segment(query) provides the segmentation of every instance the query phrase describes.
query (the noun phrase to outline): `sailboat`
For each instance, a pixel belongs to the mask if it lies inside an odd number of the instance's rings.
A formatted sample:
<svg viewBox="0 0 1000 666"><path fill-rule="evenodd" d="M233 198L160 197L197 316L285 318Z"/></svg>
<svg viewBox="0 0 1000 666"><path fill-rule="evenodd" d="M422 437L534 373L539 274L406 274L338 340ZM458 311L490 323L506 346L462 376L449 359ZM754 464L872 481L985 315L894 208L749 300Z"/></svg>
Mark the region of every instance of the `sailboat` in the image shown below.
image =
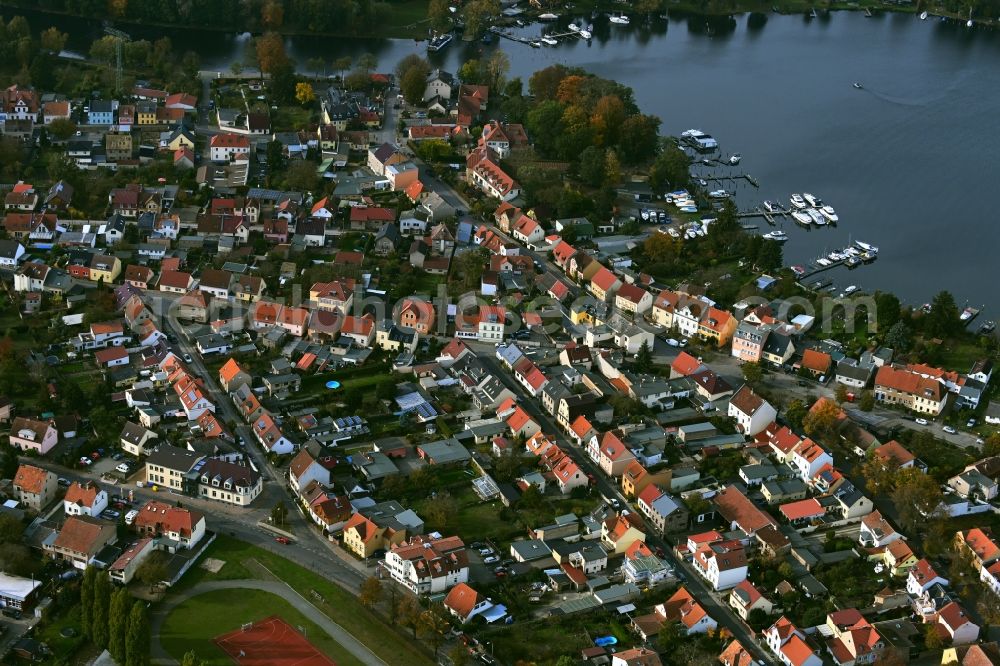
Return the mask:
<svg viewBox="0 0 1000 666"><path fill-rule="evenodd" d="M926 20L928 17L928 13L927 11L923 11L919 16L920 20Z"/></svg>

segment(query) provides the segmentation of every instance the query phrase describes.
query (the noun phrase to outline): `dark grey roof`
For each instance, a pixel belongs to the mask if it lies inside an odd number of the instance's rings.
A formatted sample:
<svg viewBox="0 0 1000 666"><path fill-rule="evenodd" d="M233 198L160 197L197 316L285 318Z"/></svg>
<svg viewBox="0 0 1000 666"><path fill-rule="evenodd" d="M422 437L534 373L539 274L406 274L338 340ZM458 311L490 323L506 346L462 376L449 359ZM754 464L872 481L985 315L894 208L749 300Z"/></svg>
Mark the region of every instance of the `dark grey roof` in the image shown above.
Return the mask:
<svg viewBox="0 0 1000 666"><path fill-rule="evenodd" d="M157 449L146 460L147 465L152 465L161 466L173 470L180 471L185 473L189 472L202 457L202 456L180 448L168 445L162 445Z"/></svg>

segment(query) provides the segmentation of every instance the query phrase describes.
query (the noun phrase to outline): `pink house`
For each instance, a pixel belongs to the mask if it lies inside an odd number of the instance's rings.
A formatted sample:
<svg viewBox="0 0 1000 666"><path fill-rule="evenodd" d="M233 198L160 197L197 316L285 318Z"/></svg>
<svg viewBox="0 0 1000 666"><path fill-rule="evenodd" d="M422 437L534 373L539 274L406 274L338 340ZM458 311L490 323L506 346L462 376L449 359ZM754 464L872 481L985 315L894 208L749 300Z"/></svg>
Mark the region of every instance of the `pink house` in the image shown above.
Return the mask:
<svg viewBox="0 0 1000 666"><path fill-rule="evenodd" d="M12 446L18 447L23 451L33 450L42 456L49 452L56 444L58 440L58 432L51 421L43 421L21 417L17 417L12 421L9 439Z"/></svg>

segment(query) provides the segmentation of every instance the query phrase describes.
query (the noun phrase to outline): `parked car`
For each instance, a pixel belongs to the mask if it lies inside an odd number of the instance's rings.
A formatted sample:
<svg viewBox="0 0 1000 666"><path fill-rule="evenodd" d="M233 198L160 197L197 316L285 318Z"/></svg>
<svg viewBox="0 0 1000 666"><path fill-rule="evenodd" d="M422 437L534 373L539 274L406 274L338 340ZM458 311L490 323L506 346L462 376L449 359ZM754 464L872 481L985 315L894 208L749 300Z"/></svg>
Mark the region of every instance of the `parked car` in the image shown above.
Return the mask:
<svg viewBox="0 0 1000 666"><path fill-rule="evenodd" d="M92 460L89 458L85 456L84 456L79 459L79 464L83 466L89 466L92 464Z"/></svg>
<svg viewBox="0 0 1000 666"><path fill-rule="evenodd" d="M479 554L485 557L493 554L493 552L492 548L488 547L484 547L480 549L479 550Z"/></svg>
<svg viewBox="0 0 1000 666"><path fill-rule="evenodd" d="M483 558L485 559L483 559L484 564L492 564L498 562L499 562L499 557L498 557L494 555L491 555Z"/></svg>
<svg viewBox="0 0 1000 666"><path fill-rule="evenodd" d="M484 543L477 541L470 544L470 548L478 550L484 547Z"/></svg>
<svg viewBox="0 0 1000 666"><path fill-rule="evenodd" d="M190 363L194 362L190 354L185 353L184 355L183 353L183 358L186 363Z"/></svg>
<svg viewBox="0 0 1000 666"><path fill-rule="evenodd" d="M292 542L287 537L279 536L275 538L276 543L277 542L286 545L288 545Z"/></svg>
<svg viewBox="0 0 1000 666"><path fill-rule="evenodd" d="M976 426L977 424L977 419L975 418L971 418L967 421L966 426L968 428L972 428Z"/></svg>
<svg viewBox="0 0 1000 666"><path fill-rule="evenodd" d="M679 342L679 346L682 347L686 347L689 341L688 338L682 338Z"/></svg>
<svg viewBox="0 0 1000 666"><path fill-rule="evenodd" d="M121 463L116 467L116 471L117 471L123 474L128 474L131 469L130 465L127 463Z"/></svg>
<svg viewBox="0 0 1000 666"><path fill-rule="evenodd" d="M951 426L945 425L947 426L943 426L942 430L947 433L950 434L957 434L957 433L956 429Z"/></svg>
<svg viewBox="0 0 1000 666"><path fill-rule="evenodd" d="M119 511L111 509L106 509L105 511L101 512L100 516L107 520L115 520L122 515Z"/></svg>
<svg viewBox="0 0 1000 666"><path fill-rule="evenodd" d="M72 484L71 483L68 479L61 477L60 476L57 480L57 484L63 487L67 487Z"/></svg>
<svg viewBox="0 0 1000 666"><path fill-rule="evenodd" d="M916 418L914 422L918 424L919 425L927 426L929 422L926 419L922 418Z"/></svg>
<svg viewBox="0 0 1000 666"><path fill-rule="evenodd" d="M673 338L666 338L665 340L666 344L672 347L680 347L680 342L677 340Z"/></svg>
<svg viewBox="0 0 1000 666"><path fill-rule="evenodd" d="M126 513L125 518L125 523L128 525L132 525L139 513L138 510L133 509Z"/></svg>

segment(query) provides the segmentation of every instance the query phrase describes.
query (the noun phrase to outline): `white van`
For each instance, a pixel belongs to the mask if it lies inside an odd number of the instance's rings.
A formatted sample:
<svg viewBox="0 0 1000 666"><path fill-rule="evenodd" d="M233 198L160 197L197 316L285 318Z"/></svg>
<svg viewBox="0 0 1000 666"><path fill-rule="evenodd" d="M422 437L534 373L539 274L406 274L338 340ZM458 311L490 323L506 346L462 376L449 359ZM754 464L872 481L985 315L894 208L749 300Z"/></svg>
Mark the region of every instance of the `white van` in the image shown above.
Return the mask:
<svg viewBox="0 0 1000 666"><path fill-rule="evenodd" d="M138 510L131 510L125 514L125 521L126 525L132 525L139 513Z"/></svg>

